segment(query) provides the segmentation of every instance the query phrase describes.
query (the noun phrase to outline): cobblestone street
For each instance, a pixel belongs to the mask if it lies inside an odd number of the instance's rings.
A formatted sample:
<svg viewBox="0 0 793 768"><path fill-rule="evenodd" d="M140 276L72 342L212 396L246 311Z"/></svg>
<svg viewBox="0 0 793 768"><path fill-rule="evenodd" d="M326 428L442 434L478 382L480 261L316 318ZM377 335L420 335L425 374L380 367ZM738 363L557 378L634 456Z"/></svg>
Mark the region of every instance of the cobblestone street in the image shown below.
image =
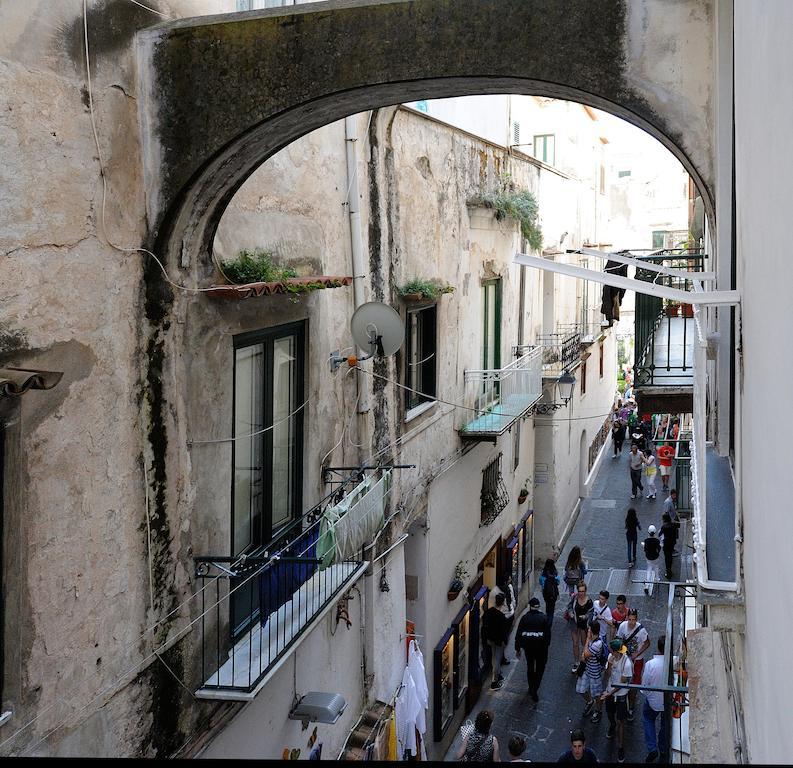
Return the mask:
<svg viewBox="0 0 793 768"><path fill-rule="evenodd" d="M601 762L617 762L617 739L606 739L608 723L605 713L597 725L582 716L584 705L583 697L575 692L576 676L571 673L572 651L570 634L562 616L567 602L563 591L557 603L548 662L536 705L528 695L525 661L514 659L513 634L508 651L511 664L503 667L505 684L498 692L485 688L477 705L469 716L473 720L481 709L489 709L496 714L492 732L498 738L502 760L509 760L507 746L510 736L518 734L526 738L527 746L523 758L535 761L555 761L569 745L570 730L580 727L585 730L588 746L594 750ZM638 539L642 542L650 523L660 529L662 504L666 497L659 478L657 500L630 499L630 483L627 465L627 449L618 459L612 459L610 440L590 497L586 500L557 563L557 568L561 576L569 550L576 545L580 546L589 569L586 579L593 601L604 586L611 594L609 605L614 608L617 594L626 593L629 606L637 608L639 621L648 629L651 644L645 657L649 659L665 626L668 589L666 585L656 586L648 597L644 595L642 583L634 583L644 577L644 559L640 543L636 568L628 570L624 520L628 506L635 506L642 527ZM644 695L639 693L636 702L635 720L625 723L625 762L643 762L646 755L641 716ZM677 549L682 549L683 563L678 556L674 559L673 576L677 581L687 578L690 572L690 550L687 546L687 523L683 520ZM446 760L455 760L461 741L459 732L446 756ZM545 553L536 552L535 557L544 559ZM538 585L534 593L542 600Z"/></svg>

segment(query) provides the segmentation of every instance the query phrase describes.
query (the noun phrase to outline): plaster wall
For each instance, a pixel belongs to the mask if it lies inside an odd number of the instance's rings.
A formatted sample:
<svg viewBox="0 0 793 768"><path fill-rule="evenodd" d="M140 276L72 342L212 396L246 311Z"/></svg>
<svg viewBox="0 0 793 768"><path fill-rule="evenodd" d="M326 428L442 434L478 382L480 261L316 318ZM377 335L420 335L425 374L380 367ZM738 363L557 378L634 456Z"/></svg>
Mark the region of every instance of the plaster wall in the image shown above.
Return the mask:
<svg viewBox="0 0 793 768"><path fill-rule="evenodd" d="M793 166L793 151L786 126L793 120L793 101L791 97L793 54L786 37L793 23L793 6L783 0L765 3L761 14L752 2L734 2L735 78L735 136L737 244L737 285L742 295L742 364L737 374L736 391L744 416L740 424L742 465L740 475L743 516L743 554L746 618L744 717L747 731L748 759L753 762L786 762L793 753L793 732L789 726L789 693L793 685L793 667L766 663L778 653L773 637L764 629L771 611L780 615L779 632L786 636L793 628L793 603L788 592L767 589L779 562L787 558L787 537L778 534L787 529L789 504L784 481L791 458L790 446L768 442L767 435L774 429L775 413L761 407L769 382L778 382L786 394L793 374L793 341L789 303L793 282L787 254L789 249L789 197L788 172Z"/></svg>
<svg viewBox="0 0 793 768"><path fill-rule="evenodd" d="M3 754L65 755L153 755L178 746L178 729L158 723L159 702L174 695L158 661L139 664L147 655L152 636L140 638L168 600L165 586L156 578L152 609L146 556L145 486L141 463L145 435L141 423L141 256L119 252L107 243L139 244L145 229L138 140L135 65L131 50L134 31L161 18L127 2L88 2L88 21L96 125L107 176L105 203L87 102L81 2L6 1L0 9L0 221L0 282L3 286L0 355L4 365L65 371L62 381L52 392L31 394L13 406L6 441L4 524L4 568L6 661L2 708L14 712L0 736L4 738L33 721L1 749ZM230 8L228 2L155 2L151 4L176 17ZM99 690L107 692L94 706L90 704ZM129 669L136 684L125 688Z"/></svg>
<svg viewBox="0 0 793 768"><path fill-rule="evenodd" d="M322 758L328 760L336 759L348 733L360 715L363 686L361 664L363 642L359 629L363 620L360 601L357 596L348 604L352 628L348 629L343 621L336 623L334 612L330 612L308 635L292 656L268 683L265 690L252 701L244 705L238 713L199 755L206 759L277 759L286 748L301 750L300 759L306 759L310 751L308 740L316 726L318 740L323 745ZM301 721L287 719L296 695L301 696L310 691L341 693L347 703L347 708L338 722L332 725L312 723L303 731Z"/></svg>

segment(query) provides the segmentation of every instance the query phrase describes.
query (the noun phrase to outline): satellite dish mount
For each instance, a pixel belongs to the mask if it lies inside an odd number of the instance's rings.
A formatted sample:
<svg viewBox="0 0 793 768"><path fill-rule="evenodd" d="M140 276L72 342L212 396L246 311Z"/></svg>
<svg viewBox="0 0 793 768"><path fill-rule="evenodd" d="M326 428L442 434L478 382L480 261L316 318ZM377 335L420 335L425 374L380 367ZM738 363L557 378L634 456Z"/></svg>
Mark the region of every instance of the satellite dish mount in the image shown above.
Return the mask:
<svg viewBox="0 0 793 768"><path fill-rule="evenodd" d="M338 350L333 351L330 358L331 370L335 372L342 363L347 362L350 367L354 367L359 362L376 356L381 357L393 355L402 345L404 338L404 325L399 313L391 307L380 302L368 302L357 308L350 321L350 330L357 347L365 351L363 356L352 355L346 358L341 356Z"/></svg>

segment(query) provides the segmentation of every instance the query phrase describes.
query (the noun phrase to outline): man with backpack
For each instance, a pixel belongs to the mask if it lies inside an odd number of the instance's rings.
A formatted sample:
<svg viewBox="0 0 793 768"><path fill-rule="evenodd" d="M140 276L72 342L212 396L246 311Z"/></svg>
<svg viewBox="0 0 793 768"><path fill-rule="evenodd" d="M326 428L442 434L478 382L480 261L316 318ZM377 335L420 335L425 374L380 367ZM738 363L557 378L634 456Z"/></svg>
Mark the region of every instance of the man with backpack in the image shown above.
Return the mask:
<svg viewBox="0 0 793 768"><path fill-rule="evenodd" d="M642 543L642 545L647 563L647 581L644 586L644 591L645 595L649 595L649 590L648 583L651 584L658 580L658 570L661 548L661 544L659 540L656 536L656 529L654 525L648 526L648 536Z"/></svg>
<svg viewBox="0 0 793 768"><path fill-rule="evenodd" d="M523 615L519 622L514 641L516 658L520 658L521 651L525 651L526 656L528 689L531 697L536 703L539 699L538 692L547 662L550 631L546 616L539 611L540 603L537 597L532 597L529 602L529 611Z"/></svg>

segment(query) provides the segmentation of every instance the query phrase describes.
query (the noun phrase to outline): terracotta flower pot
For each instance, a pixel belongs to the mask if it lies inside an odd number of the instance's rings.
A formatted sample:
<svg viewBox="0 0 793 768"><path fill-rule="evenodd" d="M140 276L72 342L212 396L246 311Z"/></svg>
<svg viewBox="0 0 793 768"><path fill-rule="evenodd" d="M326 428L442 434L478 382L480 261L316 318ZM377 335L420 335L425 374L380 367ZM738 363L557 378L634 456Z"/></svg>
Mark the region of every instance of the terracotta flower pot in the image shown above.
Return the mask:
<svg viewBox="0 0 793 768"><path fill-rule="evenodd" d="M455 600L460 593L460 590L449 590L447 593L447 597L449 601L451 601Z"/></svg>
<svg viewBox="0 0 793 768"><path fill-rule="evenodd" d="M423 300L423 294L419 292L410 293L402 294L401 298L407 302L417 302Z"/></svg>

